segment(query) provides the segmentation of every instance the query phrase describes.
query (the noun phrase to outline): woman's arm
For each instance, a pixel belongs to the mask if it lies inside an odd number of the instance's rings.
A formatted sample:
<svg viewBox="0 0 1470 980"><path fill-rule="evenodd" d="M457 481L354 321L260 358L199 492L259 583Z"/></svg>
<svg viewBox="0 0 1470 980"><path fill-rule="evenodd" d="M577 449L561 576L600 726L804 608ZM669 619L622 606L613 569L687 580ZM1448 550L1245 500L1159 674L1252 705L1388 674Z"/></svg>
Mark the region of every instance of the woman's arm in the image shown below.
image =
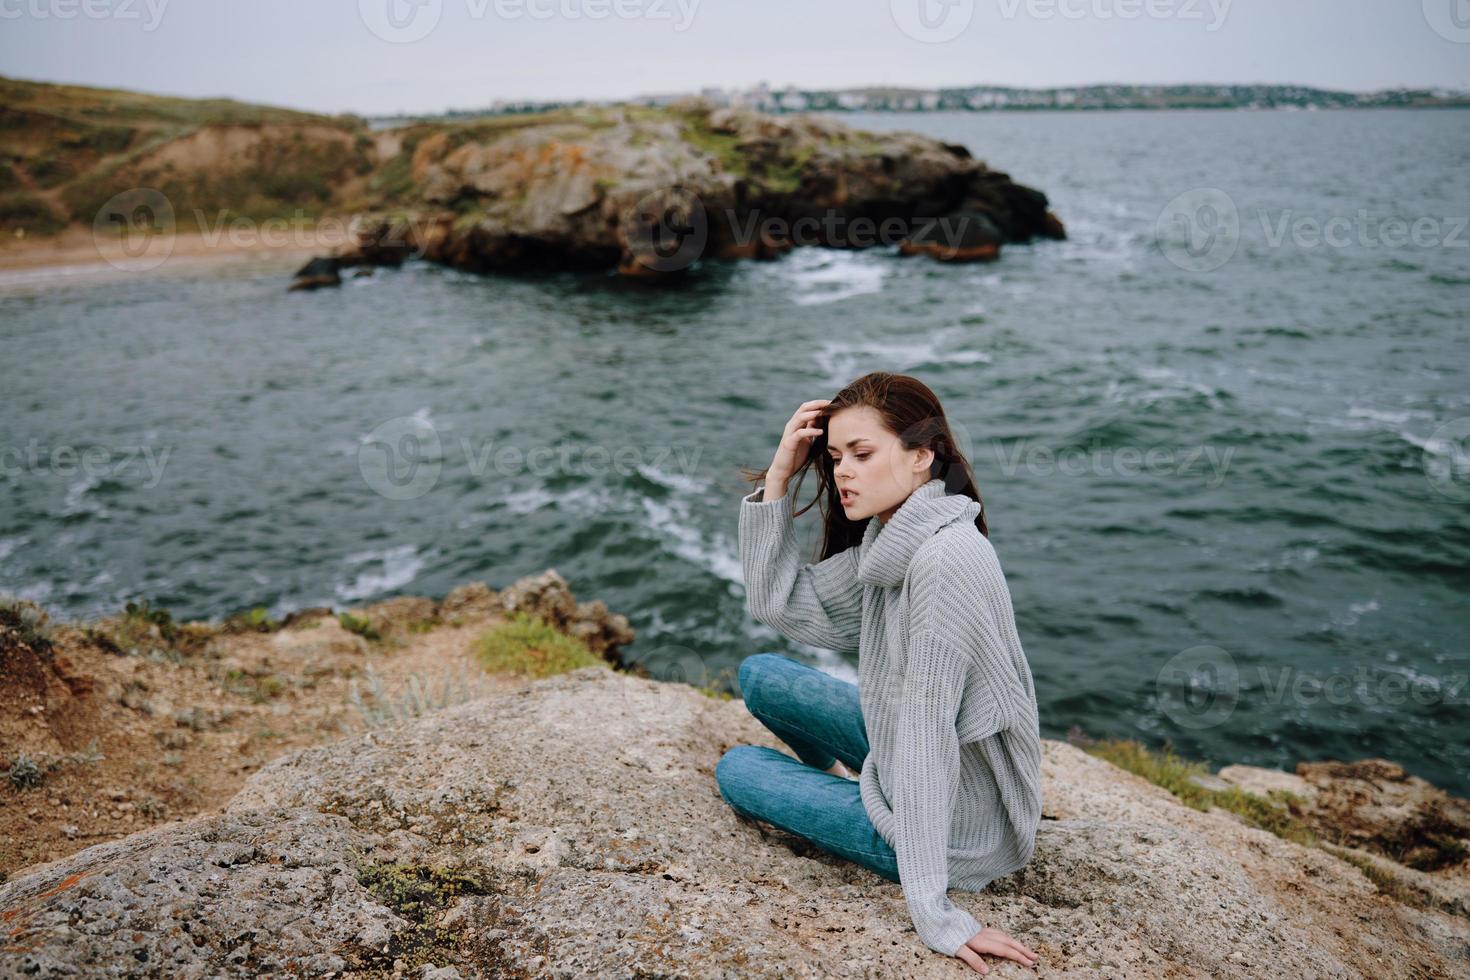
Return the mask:
<svg viewBox="0 0 1470 980"><path fill-rule="evenodd" d="M747 607L752 617L795 640L828 650L857 651L862 623L862 586L857 577L857 546L814 564L804 564L800 558L789 496L785 494L763 501L764 485L742 499L739 516L739 546L747 594Z"/></svg>

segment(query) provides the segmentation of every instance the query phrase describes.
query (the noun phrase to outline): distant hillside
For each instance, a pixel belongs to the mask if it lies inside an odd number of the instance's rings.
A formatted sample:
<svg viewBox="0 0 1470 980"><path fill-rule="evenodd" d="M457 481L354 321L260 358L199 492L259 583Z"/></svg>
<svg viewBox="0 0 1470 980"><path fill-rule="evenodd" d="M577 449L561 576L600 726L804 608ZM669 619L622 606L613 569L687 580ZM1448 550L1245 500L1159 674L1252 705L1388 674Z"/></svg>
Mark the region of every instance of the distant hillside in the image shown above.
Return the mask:
<svg viewBox="0 0 1470 980"><path fill-rule="evenodd" d="M72 225L109 235L146 231L221 234L239 217L255 219L355 218L353 238L333 244L298 288L336 284L340 266L402 262L410 254L472 270L579 266L650 278L675 278L701 257L770 258L800 245L840 248L892 247L944 261L994 261L1004 244L1066 237L1044 194L990 168L967 148L911 132L871 133L817 116L778 117L743 109L720 109L696 99L659 107L616 106L425 123L375 131L359 116L331 117L223 100L191 100L0 79L0 230L9 235L44 235Z"/></svg>
<svg viewBox="0 0 1470 980"><path fill-rule="evenodd" d="M353 116L332 117L223 99L199 100L0 78L0 227L10 234L52 233L71 221L91 226L104 204L121 191L151 187L166 196L176 211L188 215L196 207L209 213L211 222L236 214L257 218L324 211L340 187L368 172L375 162L374 140L363 120Z"/></svg>

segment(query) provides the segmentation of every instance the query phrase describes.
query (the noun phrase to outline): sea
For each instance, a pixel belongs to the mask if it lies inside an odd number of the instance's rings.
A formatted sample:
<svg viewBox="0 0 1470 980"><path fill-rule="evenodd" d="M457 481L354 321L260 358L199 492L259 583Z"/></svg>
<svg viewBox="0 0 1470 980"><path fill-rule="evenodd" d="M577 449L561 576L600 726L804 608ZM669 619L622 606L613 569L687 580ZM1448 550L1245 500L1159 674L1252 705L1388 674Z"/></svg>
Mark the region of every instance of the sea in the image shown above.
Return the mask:
<svg viewBox="0 0 1470 980"><path fill-rule="evenodd" d="M339 609L404 594L438 596L469 580L498 587L554 567L581 600L599 599L631 620L638 639L623 652L659 677L731 690L742 657L775 650L855 682L855 655L795 645L748 616L736 540L743 467L764 467L791 412L873 369L915 374L939 395L975 471L1038 695L1043 737L1134 738L1216 766L1238 762L1291 770L1300 760L1386 758L1462 796L1470 792L1470 116L1463 110L843 114L842 121L871 130L909 129L967 146L976 158L1047 195L1069 238L1006 246L997 263L951 264L875 250L797 249L772 262L701 262L673 289L592 273L481 276L416 261L347 279L341 289L287 293L294 259L36 270L0 274L0 590L39 602L57 619L94 618L142 598L184 620L327 604ZM816 507L796 521L809 561L820 539Z"/></svg>

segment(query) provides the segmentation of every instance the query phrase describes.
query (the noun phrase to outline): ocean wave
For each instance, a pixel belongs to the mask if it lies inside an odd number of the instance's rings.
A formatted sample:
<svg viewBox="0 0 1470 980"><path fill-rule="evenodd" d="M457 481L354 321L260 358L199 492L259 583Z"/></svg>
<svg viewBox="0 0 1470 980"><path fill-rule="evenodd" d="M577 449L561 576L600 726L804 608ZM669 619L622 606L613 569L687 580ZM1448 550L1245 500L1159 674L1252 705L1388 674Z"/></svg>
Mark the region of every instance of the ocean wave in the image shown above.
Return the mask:
<svg viewBox="0 0 1470 980"><path fill-rule="evenodd" d="M1200 599L1220 601L1229 604L1252 608L1273 608L1285 605L1283 598L1268 590L1255 587L1236 587L1232 588L1208 589L1196 591L1195 596Z"/></svg>
<svg viewBox="0 0 1470 980"><path fill-rule="evenodd" d="M859 341L831 341L824 344L812 355L827 384L838 388L868 370L877 369L908 373L924 369L939 370L953 366L991 363L993 359L992 354L971 348L949 346L948 338L957 332L952 328L907 342Z"/></svg>
<svg viewBox="0 0 1470 980"><path fill-rule="evenodd" d="M1161 401L1182 400L1202 401L1209 408L1215 410L1222 408L1223 401L1234 398L1228 392L1203 383L1191 380L1178 370L1169 367L1139 365L1128 370L1132 373L1109 379L1104 390L1104 401L1146 407Z"/></svg>
<svg viewBox="0 0 1470 980"><path fill-rule="evenodd" d="M743 572L735 543L723 534L705 535L691 517L689 502L676 496L661 501L645 495L641 500L646 526L664 540L669 551L688 562L728 582L738 584L743 583Z"/></svg>
<svg viewBox="0 0 1470 980"><path fill-rule="evenodd" d="M109 512L105 506L90 496L90 492L100 487L104 482L101 476L93 473L83 473L78 479L69 484L63 500L61 512L63 517L75 517L86 515L102 518L109 516Z"/></svg>
<svg viewBox="0 0 1470 980"><path fill-rule="evenodd" d="M799 305L815 305L836 302L857 296L880 293L890 269L889 261L857 252L815 248L798 248L789 253L772 267L772 272L787 281L791 300Z"/></svg>
<svg viewBox="0 0 1470 980"><path fill-rule="evenodd" d="M334 593L344 602L357 602L390 591L405 587L415 579L425 563L414 545L407 544L388 549L366 551L348 555L343 562L352 567L373 566L359 570L351 580L334 585Z"/></svg>

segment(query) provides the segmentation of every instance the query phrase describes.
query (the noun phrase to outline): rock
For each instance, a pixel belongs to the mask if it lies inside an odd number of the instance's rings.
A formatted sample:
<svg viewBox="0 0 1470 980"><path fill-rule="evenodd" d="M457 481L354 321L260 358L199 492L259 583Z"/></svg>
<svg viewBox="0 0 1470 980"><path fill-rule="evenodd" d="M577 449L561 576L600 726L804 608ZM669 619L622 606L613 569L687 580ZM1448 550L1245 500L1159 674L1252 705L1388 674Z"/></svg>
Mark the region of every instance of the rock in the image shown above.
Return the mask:
<svg viewBox="0 0 1470 980"><path fill-rule="evenodd" d="M1298 798L1290 804L1291 814L1320 837L1350 851L1376 855L1403 869L1435 873L1443 872L1470 881L1470 800L1453 797L1419 777L1410 776L1402 767L1383 758L1353 761L1300 762L1295 774L1240 764L1222 767L1218 775L1232 784L1265 797L1276 791L1286 791ZM1436 895L1454 905L1461 886L1438 884L1409 875L1401 876L1411 890Z"/></svg>
<svg viewBox="0 0 1470 980"><path fill-rule="evenodd" d="M1422 779L1407 774L1402 767L1385 759L1365 759L1353 762L1302 762L1295 771L1311 788L1309 804L1301 813L1318 833L1341 845L1368 849L1406 866L1420 871L1435 871L1457 865L1470 873L1470 800L1454 797Z"/></svg>
<svg viewBox="0 0 1470 980"><path fill-rule="evenodd" d="M470 582L452 589L438 607L440 618L447 620L458 617L475 618L485 617L502 608L498 594L491 590L484 582Z"/></svg>
<svg viewBox="0 0 1470 980"><path fill-rule="evenodd" d="M579 603L574 598L565 579L552 568L538 575L525 577L502 590L499 596L502 609L507 613L519 612L538 617L554 627L582 641L591 650L619 668L627 668L619 654L619 647L633 642L635 634L626 616L610 612L601 600Z"/></svg>
<svg viewBox="0 0 1470 980"><path fill-rule="evenodd" d="M1217 776L1206 774L1196 774L1189 777L1190 782L1203 789L1215 791L1223 791L1230 788L1231 784L1225 780Z"/></svg>
<svg viewBox="0 0 1470 980"><path fill-rule="evenodd" d="M255 774L221 812L154 827L32 869L0 885L7 937L0 965L2 975L98 974L128 967L171 977L357 973L480 976L908 977L970 974L924 947L914 934L900 886L769 825L737 817L720 796L712 774L721 753L738 742L782 748L739 702L711 699L682 684L657 682L595 665L394 726L279 758ZM1167 792L1063 742L1043 741L1043 821L1032 863L977 894L951 890L951 900L1038 950L1042 977L1342 976L1413 977L1463 975L1470 920L1440 910L1399 904L1345 860L1183 805ZM996 975L1030 975L1011 964Z"/></svg>
<svg viewBox="0 0 1470 980"><path fill-rule="evenodd" d="M998 258L1002 236L987 216L980 211L965 211L941 217L918 228L916 232L900 243L899 251L901 255L927 255L941 261L963 262L992 261Z"/></svg>
<svg viewBox="0 0 1470 980"><path fill-rule="evenodd" d="M867 133L819 116L770 116L744 108L715 108L702 99L687 99L665 108L605 107L436 128L421 126L405 132L397 158L383 163L401 175L353 218L351 241L333 254L341 266L395 264L414 256L473 271L547 267L615 270L625 276L656 280L678 277L703 258L769 258L797 245L860 249L910 240L906 251L951 261L988 261L998 257L1001 243L1066 237L1044 194L989 168L966 148L909 132ZM946 220L944 241L926 241L924 229Z"/></svg>
<svg viewBox="0 0 1470 980"><path fill-rule="evenodd" d="M1216 775L1229 784L1261 796L1268 796L1274 791L1288 792L1304 798L1311 798L1316 793L1311 784L1299 776L1278 770L1238 764L1223 766Z"/></svg>
<svg viewBox="0 0 1470 980"><path fill-rule="evenodd" d="M317 627L309 630L283 629L270 635L268 643L272 653L278 656L285 670L307 676L331 675L352 676L360 672L370 650L368 642L361 636L347 630L334 618L324 618Z"/></svg>
<svg viewBox="0 0 1470 980"><path fill-rule="evenodd" d="M310 260L296 273L289 287L289 291L309 290L340 285L339 261L332 257L318 257Z"/></svg>
<svg viewBox="0 0 1470 980"><path fill-rule="evenodd" d="M431 599L419 596L398 596L350 610L351 614L366 620L380 633L401 632L438 621L437 603Z"/></svg>
<svg viewBox="0 0 1470 980"><path fill-rule="evenodd" d="M1410 868L1368 850L1327 844L1325 849L1358 866L1371 878L1382 883L1380 889L1423 906L1436 908L1460 917L1470 919L1470 872L1464 865L1439 873L1429 873Z"/></svg>
<svg viewBox="0 0 1470 980"><path fill-rule="evenodd" d="M316 606L293 611L284 616L280 622L280 628L285 629L298 626L320 618L335 618L335 613L331 607L323 606Z"/></svg>

